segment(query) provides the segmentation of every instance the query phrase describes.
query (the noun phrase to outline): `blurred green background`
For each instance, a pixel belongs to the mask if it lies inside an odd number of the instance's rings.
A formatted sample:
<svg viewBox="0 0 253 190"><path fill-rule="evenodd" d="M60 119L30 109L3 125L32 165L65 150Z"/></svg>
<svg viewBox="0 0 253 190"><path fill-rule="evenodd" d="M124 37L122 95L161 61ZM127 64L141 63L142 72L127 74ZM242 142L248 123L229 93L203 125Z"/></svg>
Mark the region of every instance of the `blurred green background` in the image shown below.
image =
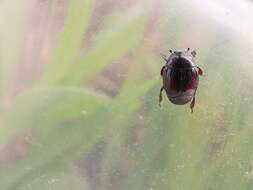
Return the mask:
<svg viewBox="0 0 253 190"><path fill-rule="evenodd" d="M246 0L236 0L232 2L228 0L137 0L34 0L12 1L5 0L0 2L0 123L0 190L7 190L154 190L249 190L253 189L253 51L253 2ZM167 54L169 49L184 50L189 47L197 51L197 63L204 70L205 76L200 78L194 113L190 113L189 105L177 106L170 103L165 96L161 109L158 105L158 96L161 85L160 70L164 63L160 54Z"/></svg>

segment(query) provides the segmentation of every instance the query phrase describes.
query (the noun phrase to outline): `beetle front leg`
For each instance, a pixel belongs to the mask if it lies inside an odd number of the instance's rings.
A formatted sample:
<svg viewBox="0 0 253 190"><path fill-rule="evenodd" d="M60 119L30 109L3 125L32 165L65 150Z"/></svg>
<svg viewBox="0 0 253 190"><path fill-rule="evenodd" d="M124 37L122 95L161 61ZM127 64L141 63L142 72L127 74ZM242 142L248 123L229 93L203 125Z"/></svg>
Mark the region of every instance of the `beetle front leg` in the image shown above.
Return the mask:
<svg viewBox="0 0 253 190"><path fill-rule="evenodd" d="M161 108L161 103L163 99L162 94L162 92L164 89L163 85L160 90L159 99L159 105Z"/></svg>
<svg viewBox="0 0 253 190"><path fill-rule="evenodd" d="M193 109L195 104L195 95L192 100L190 105L191 111L191 113L193 113Z"/></svg>

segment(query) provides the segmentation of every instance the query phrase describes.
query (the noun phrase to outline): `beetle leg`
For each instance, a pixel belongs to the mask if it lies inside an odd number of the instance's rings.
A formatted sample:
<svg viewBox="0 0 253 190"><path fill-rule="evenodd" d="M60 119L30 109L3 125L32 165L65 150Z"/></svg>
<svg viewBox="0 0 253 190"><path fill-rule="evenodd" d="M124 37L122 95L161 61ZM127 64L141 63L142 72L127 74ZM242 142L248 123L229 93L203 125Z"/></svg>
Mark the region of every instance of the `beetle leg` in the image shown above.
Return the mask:
<svg viewBox="0 0 253 190"><path fill-rule="evenodd" d="M193 109L195 104L195 95L192 100L190 105L191 111L191 113L193 113Z"/></svg>
<svg viewBox="0 0 253 190"><path fill-rule="evenodd" d="M160 72L160 75L163 76L163 71L165 68L165 66L163 66Z"/></svg>
<svg viewBox="0 0 253 190"><path fill-rule="evenodd" d="M203 70L198 66L197 65L198 71L198 75L202 76L203 74Z"/></svg>
<svg viewBox="0 0 253 190"><path fill-rule="evenodd" d="M164 89L163 85L160 90L159 99L159 106L161 106L161 103L163 99L162 94L162 92Z"/></svg>

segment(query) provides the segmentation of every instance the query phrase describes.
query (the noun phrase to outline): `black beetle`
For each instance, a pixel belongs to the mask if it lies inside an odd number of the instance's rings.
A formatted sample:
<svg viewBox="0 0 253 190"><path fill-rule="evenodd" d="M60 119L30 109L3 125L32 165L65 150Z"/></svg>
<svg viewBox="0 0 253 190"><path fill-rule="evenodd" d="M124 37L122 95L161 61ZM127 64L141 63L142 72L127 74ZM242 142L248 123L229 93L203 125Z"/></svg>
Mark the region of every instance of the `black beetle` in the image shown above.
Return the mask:
<svg viewBox="0 0 253 190"><path fill-rule="evenodd" d="M182 105L186 104L191 101L190 107L192 113L194 108L195 100L195 96L198 85L199 75L203 75L203 71L200 67L196 65L194 59L196 55L196 51L190 51L190 47L185 51L177 51L173 52L170 50L171 55L168 58L164 55L162 55L164 60L166 61L166 64L162 67L161 71L161 75L163 79L163 85L160 90L159 99L159 105L161 105L162 99L162 91L165 90L168 98L172 103L178 105Z"/></svg>

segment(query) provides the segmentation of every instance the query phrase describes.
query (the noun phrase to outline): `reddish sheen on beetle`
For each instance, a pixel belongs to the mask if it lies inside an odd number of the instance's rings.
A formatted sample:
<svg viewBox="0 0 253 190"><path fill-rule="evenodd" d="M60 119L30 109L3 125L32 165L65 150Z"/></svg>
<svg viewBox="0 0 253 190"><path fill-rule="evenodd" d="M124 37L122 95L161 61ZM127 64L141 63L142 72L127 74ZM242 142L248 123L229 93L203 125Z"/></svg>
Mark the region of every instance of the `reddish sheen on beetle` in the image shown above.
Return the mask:
<svg viewBox="0 0 253 190"><path fill-rule="evenodd" d="M159 105L161 105L162 99L162 94L163 90L165 90L168 98L172 103L178 105L182 105L186 104L191 101L190 107L192 113L195 103L195 97L199 79L199 75L203 75L203 71L200 67L196 65L194 59L196 55L196 51L190 51L190 47L185 51L177 51L173 52L170 50L171 55L167 58L164 54L163 58L167 63L162 67L161 71L161 75L163 80L163 85L160 90L159 101Z"/></svg>

